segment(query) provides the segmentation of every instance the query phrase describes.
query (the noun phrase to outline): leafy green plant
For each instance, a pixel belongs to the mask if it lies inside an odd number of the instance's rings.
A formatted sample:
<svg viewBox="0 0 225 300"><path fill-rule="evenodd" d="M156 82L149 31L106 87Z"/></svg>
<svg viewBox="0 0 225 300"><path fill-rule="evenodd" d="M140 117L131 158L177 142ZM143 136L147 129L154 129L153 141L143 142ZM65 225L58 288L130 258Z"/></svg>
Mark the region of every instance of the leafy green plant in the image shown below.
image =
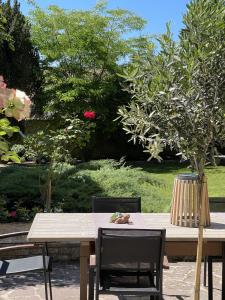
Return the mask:
<svg viewBox="0 0 225 300"><path fill-rule="evenodd" d="M126 103L130 100L128 93L124 92L121 87L121 80L116 74L123 71L123 62L138 49L139 51L148 41L147 37L141 37L131 38L133 32L140 32L147 22L130 11L122 9L109 9L106 1L98 1L95 6L89 10L66 10L54 5L49 6L48 9L44 10L37 6L32 11L30 17L30 21L32 25L32 39L34 44L40 52L45 76L44 89L44 112L50 112L52 116L61 117L61 115L75 113L81 117L85 110L96 110L98 127L96 133L98 132L100 136L109 137L119 129L118 122L114 122L116 115L118 106Z"/></svg>
<svg viewBox="0 0 225 300"><path fill-rule="evenodd" d="M203 184L205 180L204 172L208 154L217 144L225 144L225 117L224 113L225 101L225 45L224 41L225 31L225 8L223 0L212 1L208 0L193 0L187 6L187 12L183 18L184 27L180 33L178 45L174 42L168 24L166 34L162 35L159 41L161 49L158 54L147 59L144 57L145 63L137 61L124 76L128 83L128 89L134 98L128 108L124 107L119 110L124 128L134 142L138 141L144 146L151 156L160 160L160 154L167 144L176 151L184 159L189 159L194 170L199 174L199 238L197 260L195 300L199 299L200 291L200 281L203 228L203 210L202 206Z"/></svg>
<svg viewBox="0 0 225 300"><path fill-rule="evenodd" d="M7 222L8 218L7 202L6 201L4 196L2 195L0 195L0 222Z"/></svg>
<svg viewBox="0 0 225 300"><path fill-rule="evenodd" d="M119 110L124 128L134 142L139 141L154 158L160 159L160 154L166 145L174 148L183 159L190 159L193 167L202 178L208 153L216 141L222 144L225 140L225 123L224 110L225 89L224 85L225 75L225 46L224 41L225 29L224 4L222 0L216 1L195 0L189 4L187 13L183 19L185 27L180 34L180 39L178 45L173 41L169 26L167 24L167 31L159 40L161 50L157 55L137 60L127 71L124 75L127 81L127 88L133 96L133 100L128 107L124 107Z"/></svg>
<svg viewBox="0 0 225 300"><path fill-rule="evenodd" d="M141 196L143 212L169 212L172 194L172 190L174 178L177 174L187 172L187 164L183 164L166 162L158 163L140 162L133 163L128 166L117 166L118 162L111 160L98 160L72 165L63 163L56 166L54 171L56 176L53 177L52 187L52 211L58 212L62 210L65 212L86 212L91 210L91 204L90 199L92 195L101 196ZM18 166L9 166L0 170L0 193L4 200L4 209L0 209L7 218L9 210L15 210L19 207L24 207L29 211L30 221L37 212L43 212L44 208L44 203L40 193L40 186L39 177L43 175L43 184L46 180L45 173L46 171L45 166ZM209 192L210 196L223 196L223 186L225 179L225 168L221 166L219 167L210 167L206 168L206 174L209 180ZM15 220L15 218L11 218L11 221Z"/></svg>
<svg viewBox="0 0 225 300"><path fill-rule="evenodd" d="M27 208L19 206L18 207L16 210L16 220L22 222L27 222L31 220L30 212Z"/></svg>
<svg viewBox="0 0 225 300"><path fill-rule="evenodd" d="M21 158L25 155L25 149L24 145L20 144L14 144L11 149L13 151Z"/></svg>
<svg viewBox="0 0 225 300"><path fill-rule="evenodd" d="M60 128L55 130L44 131L40 131L33 135L26 137L24 143L26 149L33 156L37 158L43 157L47 158L48 162L47 167L47 176L45 182L42 187L42 196L44 200L47 212L51 210L52 186L52 180L56 175L55 170L60 162L70 162L72 159L71 152L71 148L76 148L82 149L90 139L91 134L95 127L95 123L93 122L80 120L77 116L71 119L67 118L64 121L64 128Z"/></svg>
<svg viewBox="0 0 225 300"><path fill-rule="evenodd" d="M31 27L26 17L22 14L19 1L1 1L0 8L1 13L0 18L0 67L1 73L4 77L8 86L17 88L26 91L28 95L32 95L32 100L35 104L35 109L37 113L39 109L41 101L41 86L43 82L43 76L39 62L39 54L38 50L31 41ZM5 43L1 42L2 37ZM1 23L2 25L2 31L1 28Z"/></svg>
<svg viewBox="0 0 225 300"><path fill-rule="evenodd" d="M19 128L16 126L12 126L7 118L0 118L0 159L3 161L8 161L10 160L15 162L18 163L21 161L15 151L11 151L10 148L9 144L6 138L7 137L11 138L10 137L16 132L19 132ZM1 115L1 111L0 109L0 113Z"/></svg>

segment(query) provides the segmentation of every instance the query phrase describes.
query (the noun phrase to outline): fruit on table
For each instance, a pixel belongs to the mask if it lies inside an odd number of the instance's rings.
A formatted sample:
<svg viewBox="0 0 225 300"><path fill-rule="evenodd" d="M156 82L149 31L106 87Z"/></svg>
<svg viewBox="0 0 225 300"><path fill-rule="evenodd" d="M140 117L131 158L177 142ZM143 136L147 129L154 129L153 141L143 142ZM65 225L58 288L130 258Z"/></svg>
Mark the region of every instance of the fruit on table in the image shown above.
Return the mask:
<svg viewBox="0 0 225 300"><path fill-rule="evenodd" d="M124 214L118 212L114 213L111 217L111 222L117 224L124 224L129 223L129 221L130 215L128 214Z"/></svg>

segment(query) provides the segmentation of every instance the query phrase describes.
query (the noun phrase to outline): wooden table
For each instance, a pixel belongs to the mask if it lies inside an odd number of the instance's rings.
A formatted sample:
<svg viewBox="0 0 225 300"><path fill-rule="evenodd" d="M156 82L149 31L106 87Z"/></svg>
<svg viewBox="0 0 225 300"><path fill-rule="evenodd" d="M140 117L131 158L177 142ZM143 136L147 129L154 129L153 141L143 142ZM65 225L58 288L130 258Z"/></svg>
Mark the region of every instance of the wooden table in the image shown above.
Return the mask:
<svg viewBox="0 0 225 300"><path fill-rule="evenodd" d="M87 290L88 278L87 274L88 266L88 261L90 252L89 245L91 241L95 241L97 237L97 230L98 226L105 227L129 226L131 228L166 228L166 252L167 256L195 256L197 251L197 244L198 228L191 228L175 226L170 224L170 214L150 214L146 213L138 214L130 214L133 221L133 225L117 225L109 223L110 214L80 213L42 213L36 215L28 235L28 241L33 242L51 242L80 241L80 300L87 300ZM204 230L204 236L203 255L212 256L223 256L222 281L222 299L225 299L225 213L211 213L211 226Z"/></svg>

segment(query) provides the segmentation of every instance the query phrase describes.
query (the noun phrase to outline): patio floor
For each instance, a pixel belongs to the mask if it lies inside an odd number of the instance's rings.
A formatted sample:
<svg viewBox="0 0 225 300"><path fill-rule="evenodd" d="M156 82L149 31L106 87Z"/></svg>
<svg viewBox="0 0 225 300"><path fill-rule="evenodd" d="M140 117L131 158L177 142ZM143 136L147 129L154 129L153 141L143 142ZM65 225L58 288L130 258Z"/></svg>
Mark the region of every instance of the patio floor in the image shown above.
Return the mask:
<svg viewBox="0 0 225 300"><path fill-rule="evenodd" d="M28 275L19 275L0 279L0 300L40 300L44 299L44 291L43 278L41 273L31 273ZM170 269L164 271L164 300L177 300L191 300L193 293L194 274L195 262L179 262L170 264ZM79 300L79 263L54 263L53 268L52 280L53 286L53 300ZM218 300L221 299L221 263L214 263L214 300ZM201 300L207 300L207 288L201 287ZM100 299L107 300L115 300L118 298L114 296L101 296ZM130 299L137 299L137 297L133 297Z"/></svg>

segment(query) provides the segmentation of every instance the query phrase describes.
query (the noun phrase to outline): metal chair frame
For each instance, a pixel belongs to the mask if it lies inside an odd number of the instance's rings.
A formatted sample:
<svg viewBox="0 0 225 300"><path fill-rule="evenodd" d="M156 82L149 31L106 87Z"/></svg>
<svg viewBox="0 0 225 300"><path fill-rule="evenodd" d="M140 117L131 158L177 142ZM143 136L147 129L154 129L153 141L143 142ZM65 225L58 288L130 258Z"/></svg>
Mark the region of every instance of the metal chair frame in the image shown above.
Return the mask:
<svg viewBox="0 0 225 300"><path fill-rule="evenodd" d="M96 300L98 300L100 294L128 295L150 296L150 299L162 299L162 295L163 263L163 259L165 243L165 229L125 229L99 228L98 233L98 239L96 243L97 257L96 272L94 268L90 268L89 277L89 300L94 300L94 278L96 273L96 295ZM118 242L118 237L123 239L123 237L132 241L133 238L133 243L137 243L135 239L140 238L146 241L146 237L151 239L151 237L144 234L158 234L157 237L158 241L160 241L159 253L158 258L159 260L156 267L153 272L149 269L143 270L140 262L136 261L138 265L137 268L132 271L131 270L123 269L115 271L109 269L109 274L113 274L115 276L120 276L120 272L126 276L132 276L137 278L137 286L133 288L126 290L126 286L115 290L110 290L110 287L107 289L102 288L102 280L101 276L106 276L101 275L102 269L101 269L104 258L104 247L102 243L104 236L107 232L110 232L109 236L113 243ZM147 288L144 288L140 286L139 276L155 277L155 285L151 291L151 287ZM122 258L124 254L128 249L122 249L121 252ZM118 255L114 256L113 246L112 249L112 257L110 253L111 258L118 257ZM151 242L151 248L154 247L154 238ZM149 259L151 259L150 248L149 249ZM133 235L139 233L141 235ZM117 243L114 247L118 247ZM140 253L140 257L142 258Z"/></svg>
<svg viewBox="0 0 225 300"><path fill-rule="evenodd" d="M11 246L4 247L0 247L0 252L2 252L10 250L17 250L37 248L41 249L42 253L43 263L43 267L37 270L43 270L44 275L45 293L45 299L48 300L50 296L50 300L52 300L52 296L51 273L52 270L51 265L52 258L50 257L49 257L47 243L40 243L36 244L28 243L24 243L22 244L18 244ZM24 236L28 234L28 231L20 231L22 232L17 232L2 234L0 236L0 240L1 240L13 237ZM32 271L38 271L35 269L32 270L31 267L29 270L23 271L16 271L9 274L0 275L1 276L8 276L16 274L19 274ZM49 264L47 266L46 263L46 258L49 258ZM35 260L38 256L33 256L31 257ZM14 259L9 261L13 262L11 261L16 261L19 259ZM49 287L49 294L48 291L48 285Z"/></svg>
<svg viewBox="0 0 225 300"><path fill-rule="evenodd" d="M141 212L141 197L103 197L93 196L91 197L92 203L92 212L107 213L115 212L117 211L123 213L127 213L132 212L134 213ZM130 208L129 206L130 203Z"/></svg>
<svg viewBox="0 0 225 300"><path fill-rule="evenodd" d="M213 260L217 259L221 259L221 257L217 256L218 257L212 256L206 256L204 259L204 266L203 281L203 285L206 286L207 278L207 270L208 272L208 299L211 300L213 299ZM209 203L212 204L219 204L224 203L225 205L225 197L209 197ZM212 210L215 212L217 211Z"/></svg>

